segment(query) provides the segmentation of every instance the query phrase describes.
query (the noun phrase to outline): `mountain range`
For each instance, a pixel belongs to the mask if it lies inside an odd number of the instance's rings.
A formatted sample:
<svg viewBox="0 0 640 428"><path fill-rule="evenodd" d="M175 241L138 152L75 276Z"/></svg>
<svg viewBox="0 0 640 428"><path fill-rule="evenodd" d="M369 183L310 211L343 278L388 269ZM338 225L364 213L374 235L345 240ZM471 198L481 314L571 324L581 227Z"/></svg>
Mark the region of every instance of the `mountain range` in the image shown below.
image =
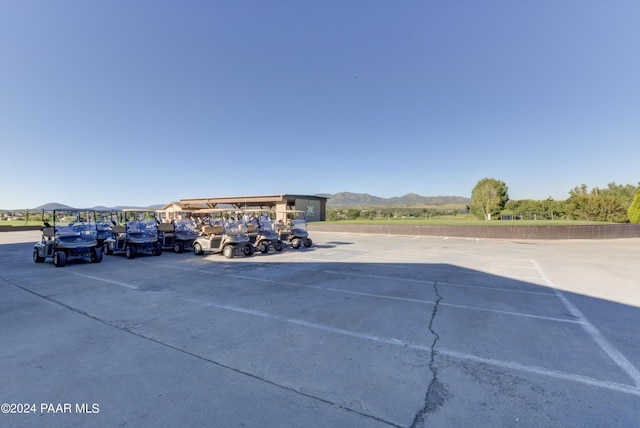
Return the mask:
<svg viewBox="0 0 640 428"><path fill-rule="evenodd" d="M76 209L67 205L55 202L51 202L39 206L29 210L33 212L38 212L44 210L71 210ZM158 209L162 208L166 204L158 204L147 207L118 206L110 207L103 206L99 206L89 207L89 209L98 211L102 211L119 210L126 208L145 208ZM20 211L18 210L10 210L13 211Z"/></svg>
<svg viewBox="0 0 640 428"><path fill-rule="evenodd" d="M435 205L439 206L446 205L456 206L460 205L465 206L471 203L471 199L459 196L423 196L413 193L409 193L399 197L385 198L379 197L364 193L341 192L334 194L317 194L317 196L328 197L327 206L390 206L394 205L399 206L414 206Z"/></svg>
<svg viewBox="0 0 640 428"><path fill-rule="evenodd" d="M327 207L345 207L368 206L417 206L421 207L428 206L441 206L459 207L468 205L472 202L470 198L458 196L423 196L413 193L409 193L398 197L384 198L364 193L341 192L334 194L321 193L314 195L328 198L327 203ZM35 213L42 210L61 209L73 209L67 205L55 202L50 202L28 210ZM129 208L129 206L117 206L111 207L98 206L89 208L96 210L118 210L124 208ZM156 204L144 208L160 209L166 204ZM25 211L27 210L13 210L8 211Z"/></svg>

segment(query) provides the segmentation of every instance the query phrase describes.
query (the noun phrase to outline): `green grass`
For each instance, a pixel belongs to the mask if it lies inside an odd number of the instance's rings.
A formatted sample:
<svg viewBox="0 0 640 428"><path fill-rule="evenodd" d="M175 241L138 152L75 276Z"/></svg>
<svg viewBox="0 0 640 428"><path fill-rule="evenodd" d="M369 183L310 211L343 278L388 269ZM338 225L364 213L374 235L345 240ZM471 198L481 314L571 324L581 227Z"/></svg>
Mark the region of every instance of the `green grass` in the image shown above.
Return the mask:
<svg viewBox="0 0 640 428"><path fill-rule="evenodd" d="M495 220L489 221L481 220L468 216L456 216L454 217L439 217L430 219L422 218L381 219L375 219L371 220L365 219L353 220L331 221L321 222L321 224L328 224L337 225L341 224L372 225L400 225L404 226L408 225L425 226L490 226L494 227L517 226L561 226L586 225L609 224L600 222L590 221L558 220Z"/></svg>
<svg viewBox="0 0 640 428"><path fill-rule="evenodd" d="M40 220L31 220L27 221L21 220L0 220L0 226L43 226L43 222Z"/></svg>

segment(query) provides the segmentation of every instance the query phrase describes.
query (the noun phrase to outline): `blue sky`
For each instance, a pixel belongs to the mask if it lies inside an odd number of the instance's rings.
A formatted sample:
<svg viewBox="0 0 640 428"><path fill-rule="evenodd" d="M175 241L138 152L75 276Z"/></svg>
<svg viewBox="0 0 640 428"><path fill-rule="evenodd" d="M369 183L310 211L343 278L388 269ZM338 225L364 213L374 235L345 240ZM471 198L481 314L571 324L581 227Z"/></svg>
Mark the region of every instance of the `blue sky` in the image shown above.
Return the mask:
<svg viewBox="0 0 640 428"><path fill-rule="evenodd" d="M159 204L184 198L285 193L304 194L352 192L388 197L406 194L469 196L477 181L488 176L507 183L511 199L567 199L569 190L582 183L603 188L610 182L636 185L640 180L640 4L637 0L429 1L330 0L326 1L157 1L28 1L0 0L0 141L2 145L2 185L0 208L34 207L52 201L78 206Z"/></svg>

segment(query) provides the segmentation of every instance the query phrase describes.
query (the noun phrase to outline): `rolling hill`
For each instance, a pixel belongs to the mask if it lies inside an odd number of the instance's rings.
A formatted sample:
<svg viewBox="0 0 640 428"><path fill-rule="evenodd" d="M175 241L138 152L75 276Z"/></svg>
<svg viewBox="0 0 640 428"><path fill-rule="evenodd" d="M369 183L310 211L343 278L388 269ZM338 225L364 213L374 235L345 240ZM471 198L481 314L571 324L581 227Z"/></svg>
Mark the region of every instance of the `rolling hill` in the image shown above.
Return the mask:
<svg viewBox="0 0 640 428"><path fill-rule="evenodd" d="M413 193L409 193L399 197L383 198L364 193L341 192L334 194L320 194L316 195L329 198L327 202L327 207L348 206L444 206L465 206L471 203L471 199L459 196L423 196Z"/></svg>

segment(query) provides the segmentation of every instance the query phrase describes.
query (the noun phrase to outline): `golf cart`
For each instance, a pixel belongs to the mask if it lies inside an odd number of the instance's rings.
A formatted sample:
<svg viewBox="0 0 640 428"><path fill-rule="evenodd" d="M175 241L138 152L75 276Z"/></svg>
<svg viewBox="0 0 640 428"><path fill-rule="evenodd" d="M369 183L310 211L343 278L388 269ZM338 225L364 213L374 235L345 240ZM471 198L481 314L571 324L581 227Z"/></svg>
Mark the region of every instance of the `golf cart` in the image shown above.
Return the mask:
<svg viewBox="0 0 640 428"><path fill-rule="evenodd" d="M194 253L197 255L202 255L206 252L217 253L221 253L227 258L233 258L236 252L240 251L246 256L251 256L255 251L247 235L247 229L243 219L239 217L232 211L221 209L206 209L199 210L199 214L204 215L203 220L200 226L200 233L193 243Z"/></svg>
<svg viewBox="0 0 640 428"><path fill-rule="evenodd" d="M280 236L281 240L291 243L291 244L294 249L298 249L302 246L307 247L311 247L312 241L308 236L307 226L305 214L305 211L299 210L285 210L277 213Z"/></svg>
<svg viewBox="0 0 640 428"><path fill-rule="evenodd" d="M103 250L106 254L111 255L115 252L124 252L127 259L132 259L141 253L150 253L155 256L161 255L163 250L162 246L158 239L158 226L155 217L155 211L148 209L122 209L124 210L112 213L112 236L106 239L103 244Z"/></svg>
<svg viewBox="0 0 640 428"><path fill-rule="evenodd" d="M283 244L278 233L278 226L276 222L270 218L269 211L256 209L245 209L244 216L247 227L247 231L251 244L262 253L267 253L272 246L277 252L283 251Z"/></svg>
<svg viewBox="0 0 640 428"><path fill-rule="evenodd" d="M43 263L49 256L56 267L64 267L68 260L88 258L94 263L102 262L103 254L96 239L97 233L95 214L90 210L78 210L74 209L58 210L43 210L42 215L44 226L42 230L42 240L34 245L33 260L37 263Z"/></svg>
<svg viewBox="0 0 640 428"><path fill-rule="evenodd" d="M95 214L97 230L97 239L99 248L103 249L103 244L106 239L113 236L113 233L111 228L112 224L112 218L111 211L103 210L96 210Z"/></svg>
<svg viewBox="0 0 640 428"><path fill-rule="evenodd" d="M191 217L191 212L185 211L165 211L159 210L156 212L158 221L159 240L163 249L171 249L177 253L182 253L187 249L191 249L195 240L198 236L197 225Z"/></svg>

